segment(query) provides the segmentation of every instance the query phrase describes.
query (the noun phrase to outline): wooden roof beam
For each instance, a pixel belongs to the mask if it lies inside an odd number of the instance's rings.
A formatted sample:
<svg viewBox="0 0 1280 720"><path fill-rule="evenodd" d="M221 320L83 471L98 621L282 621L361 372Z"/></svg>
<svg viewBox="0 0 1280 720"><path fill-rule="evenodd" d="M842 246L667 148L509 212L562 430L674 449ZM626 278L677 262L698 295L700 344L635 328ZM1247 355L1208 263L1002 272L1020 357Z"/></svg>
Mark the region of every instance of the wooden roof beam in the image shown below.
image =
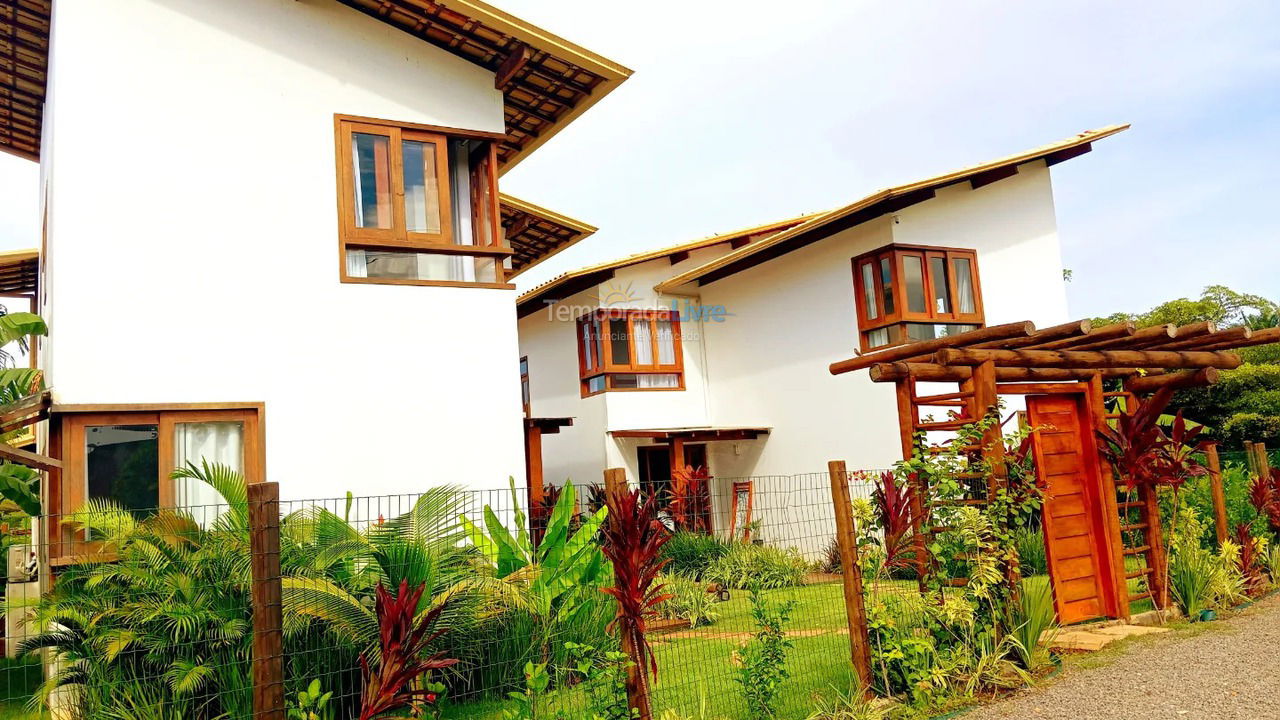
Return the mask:
<svg viewBox="0 0 1280 720"><path fill-rule="evenodd" d="M893 347L841 361L833 363L828 368L833 376L869 367L875 364L898 361L946 348L965 346L975 343L1019 337L1030 337L1035 331L1035 325L1028 321L992 326L945 337Z"/></svg>
<svg viewBox="0 0 1280 720"><path fill-rule="evenodd" d="M1033 349L1057 349L1069 347L1078 347L1092 343L1119 338L1127 338L1133 335L1135 331L1135 325L1131 322L1124 322L1091 329L1087 335L1081 336L1068 337L1050 342L1040 343L1030 346Z"/></svg>
<svg viewBox="0 0 1280 720"><path fill-rule="evenodd" d="M1207 345L1228 345L1237 342L1250 340L1253 334L1251 328L1240 326L1220 331L1212 332L1195 337L1184 339L1179 338L1169 343L1163 343L1154 347L1154 349L1166 350L1189 349L1198 349Z"/></svg>
<svg viewBox="0 0 1280 720"><path fill-rule="evenodd" d="M1127 383L1126 388L1130 391L1136 393L1150 393L1163 388L1178 389L1207 386L1216 383L1220 377L1220 371L1215 368L1202 368L1198 370L1190 370L1174 373L1134 378Z"/></svg>
<svg viewBox="0 0 1280 720"><path fill-rule="evenodd" d="M1198 348L1204 351L1213 351L1242 348L1269 344L1280 342L1280 327L1256 330L1248 340L1218 342Z"/></svg>
<svg viewBox="0 0 1280 720"><path fill-rule="evenodd" d="M1087 351L1081 350L1020 350L945 348L935 352L934 360L936 364L974 366L990 361L1006 366L1025 367L1089 369L1117 367L1152 368L1192 368L1211 367L1231 370L1242 364L1239 356L1233 353L1212 352L1143 350Z"/></svg>
<svg viewBox="0 0 1280 720"><path fill-rule="evenodd" d="M1099 350L1111 348L1126 348L1131 349L1144 346L1153 342L1164 342L1173 339L1176 333L1176 326L1168 324L1140 328L1127 335L1118 335L1110 339L1087 342L1071 346L1071 350Z"/></svg>
<svg viewBox="0 0 1280 720"><path fill-rule="evenodd" d="M910 377L921 382L962 382L972 377L972 368L963 366L950 367L931 363L894 362L872 365L869 375L874 382L896 382ZM1136 374L1139 370L1135 368L1108 368L1093 370L1046 368L996 367L996 378L998 382L1064 382L1088 380L1096 373L1100 373L1105 377L1124 377Z"/></svg>

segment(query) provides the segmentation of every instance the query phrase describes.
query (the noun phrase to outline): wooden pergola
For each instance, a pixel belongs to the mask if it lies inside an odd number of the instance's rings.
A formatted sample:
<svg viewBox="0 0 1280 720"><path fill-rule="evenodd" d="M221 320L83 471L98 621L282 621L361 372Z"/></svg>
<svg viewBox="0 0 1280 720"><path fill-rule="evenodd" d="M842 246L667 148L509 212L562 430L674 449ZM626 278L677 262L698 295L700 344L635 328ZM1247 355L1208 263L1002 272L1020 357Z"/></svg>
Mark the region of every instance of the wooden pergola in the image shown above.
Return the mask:
<svg viewBox="0 0 1280 720"><path fill-rule="evenodd" d="M1169 603L1163 573L1165 557L1156 492L1142 488L1136 500L1119 499L1110 468L1098 455L1095 430L1120 415L1107 410L1107 399L1123 397L1130 414L1158 389L1204 386L1217 382L1219 370L1239 367L1241 358L1228 350L1280 341L1280 327L1255 332L1242 327L1219 330L1210 322L1137 328L1131 322L1094 327L1087 319L1038 330L1029 322L1004 324L940 338L896 346L833 363L829 372L837 375L867 368L873 381L895 384L903 458L910 459L919 433L928 452L939 453L945 448L933 433L952 433L993 411L1001 395L1026 395L1030 425L1044 429L1032 436L1037 472L1047 491L1043 512L1047 551L1057 610L1064 624L1097 617L1128 617L1131 603L1149 596L1158 608ZM984 506L1007 478L1001 427L987 428L981 442L961 449L972 459L990 463L986 487L973 487L957 504ZM930 536L946 528L930 527L927 488L918 487L913 511L916 563L925 568ZM1128 580L1145 576L1148 590L1130 594ZM1125 559L1136 556L1146 560L1143 568L1127 571ZM938 392L920 385L953 382L956 389ZM928 412L946 412L947 418L935 421ZM963 480L977 481L984 476L974 472Z"/></svg>

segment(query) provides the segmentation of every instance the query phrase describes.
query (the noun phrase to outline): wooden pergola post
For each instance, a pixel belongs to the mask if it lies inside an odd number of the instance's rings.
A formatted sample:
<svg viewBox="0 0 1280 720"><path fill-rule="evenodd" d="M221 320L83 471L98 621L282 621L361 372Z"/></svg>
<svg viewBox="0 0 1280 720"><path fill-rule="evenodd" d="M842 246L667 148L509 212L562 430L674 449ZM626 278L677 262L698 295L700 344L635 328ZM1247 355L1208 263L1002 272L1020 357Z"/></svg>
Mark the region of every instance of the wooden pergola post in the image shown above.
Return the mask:
<svg viewBox="0 0 1280 720"><path fill-rule="evenodd" d="M910 507L910 519L912 526L912 546L916 565L918 588L922 595L926 590L925 577L927 573L929 560L925 534L925 507L924 500L928 491L926 479L917 476L913 482L913 490ZM895 383L896 402L899 419L901 450L904 461L911 461L914 451L914 428L916 421L916 410L913 400L914 382L909 376Z"/></svg>
<svg viewBox="0 0 1280 720"><path fill-rule="evenodd" d="M864 601L863 578L857 547L857 532L852 510L849 488L847 467L844 461L830 461L828 465L836 523L836 538L840 551L843 591L850 642L851 663L858 677L861 690L867 697L871 697L871 661L868 630Z"/></svg>
<svg viewBox="0 0 1280 720"><path fill-rule="evenodd" d="M1106 521L1107 545L1110 551L1113 571L1113 584L1120 616L1127 621L1131 616L1128 588L1128 580L1124 561L1125 553L1120 525L1120 511L1117 499L1117 479L1110 464L1098 457L1102 484L1102 500ZM1088 406L1095 433L1107 424L1103 380L1101 373L1094 373L1088 382Z"/></svg>
<svg viewBox="0 0 1280 720"><path fill-rule="evenodd" d="M1214 512L1215 526L1217 541L1220 547L1229 537L1229 531L1224 488L1223 485L1217 443L1210 443L1205 447L1206 466L1209 472L1209 480Z"/></svg>

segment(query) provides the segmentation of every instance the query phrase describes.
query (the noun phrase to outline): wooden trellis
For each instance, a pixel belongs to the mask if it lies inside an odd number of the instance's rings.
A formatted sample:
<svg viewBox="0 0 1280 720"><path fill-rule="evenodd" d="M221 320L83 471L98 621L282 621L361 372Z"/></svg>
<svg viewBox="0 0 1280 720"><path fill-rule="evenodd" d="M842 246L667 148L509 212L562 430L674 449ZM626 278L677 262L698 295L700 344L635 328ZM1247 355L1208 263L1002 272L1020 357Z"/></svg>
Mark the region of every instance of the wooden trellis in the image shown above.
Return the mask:
<svg viewBox="0 0 1280 720"><path fill-rule="evenodd" d="M1242 361L1231 349L1280 341L1280 328L1253 332L1246 328L1218 329L1209 322L1136 328L1131 322L1094 328L1089 321L1075 321L1037 331L1031 322L997 325L951 336L892 347L831 364L832 375L867 369L873 381L895 383L903 458L911 459L917 433L924 433L927 452L944 451L935 433L951 433L978 420L995 408L1001 395L1026 395L1031 424L1048 428L1035 434L1036 467L1041 479L1049 488L1044 510L1046 544L1058 615L1064 623L1099 617L1128 617L1131 603L1149 596L1157 608L1168 605L1163 537L1155 491L1143 489L1135 499L1120 498L1108 465L1098 456L1095 430L1119 415L1107 410L1124 397L1126 411L1132 413L1157 389L1203 386L1217 381L1219 369L1237 368ZM962 473L958 479L971 483L964 497L950 502L984 507L1007 479L1001 429L993 425L978 443L960 449L974 460L986 460L990 474ZM928 488L918 486L912 511L917 565L926 568L929 538L946 528L932 527L927 506ZM1143 576L1148 590L1130 594L1128 580ZM1125 561L1132 556L1144 559L1144 567L1127 571ZM921 384L955 384L955 389L937 393ZM1103 383L1116 378L1119 389L1107 390ZM928 412L948 413L944 420L933 420Z"/></svg>

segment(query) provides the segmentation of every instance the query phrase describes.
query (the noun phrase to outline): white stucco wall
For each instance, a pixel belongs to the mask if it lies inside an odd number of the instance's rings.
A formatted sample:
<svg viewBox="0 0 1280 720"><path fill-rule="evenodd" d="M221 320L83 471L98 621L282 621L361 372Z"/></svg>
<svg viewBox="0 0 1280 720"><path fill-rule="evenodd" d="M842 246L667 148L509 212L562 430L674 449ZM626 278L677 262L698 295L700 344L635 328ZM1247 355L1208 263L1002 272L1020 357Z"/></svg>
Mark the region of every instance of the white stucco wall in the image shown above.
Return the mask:
<svg viewBox="0 0 1280 720"><path fill-rule="evenodd" d="M492 489L524 474L513 291L339 283L333 115L339 113L488 131L503 131L502 99L489 72L335 2L315 0L62 0L55 4L49 133L44 175L56 178L49 191L47 314L53 331L43 360L60 403L265 401L268 475L290 499L406 492L445 482Z"/></svg>
<svg viewBox="0 0 1280 720"><path fill-rule="evenodd" d="M865 371L833 377L826 370L831 362L852 356L858 344L851 258L892 242L976 249L987 324L1031 320L1042 328L1068 320L1049 173L1041 161L1023 166L1015 176L972 191L966 183L941 190L934 199L841 233L701 288L702 304L724 305L733 315L729 322L709 328L707 343L714 425L762 423L774 428L748 475L809 473L823 470L828 460L843 459L853 468L885 468L902 457L892 384L873 384Z"/></svg>

